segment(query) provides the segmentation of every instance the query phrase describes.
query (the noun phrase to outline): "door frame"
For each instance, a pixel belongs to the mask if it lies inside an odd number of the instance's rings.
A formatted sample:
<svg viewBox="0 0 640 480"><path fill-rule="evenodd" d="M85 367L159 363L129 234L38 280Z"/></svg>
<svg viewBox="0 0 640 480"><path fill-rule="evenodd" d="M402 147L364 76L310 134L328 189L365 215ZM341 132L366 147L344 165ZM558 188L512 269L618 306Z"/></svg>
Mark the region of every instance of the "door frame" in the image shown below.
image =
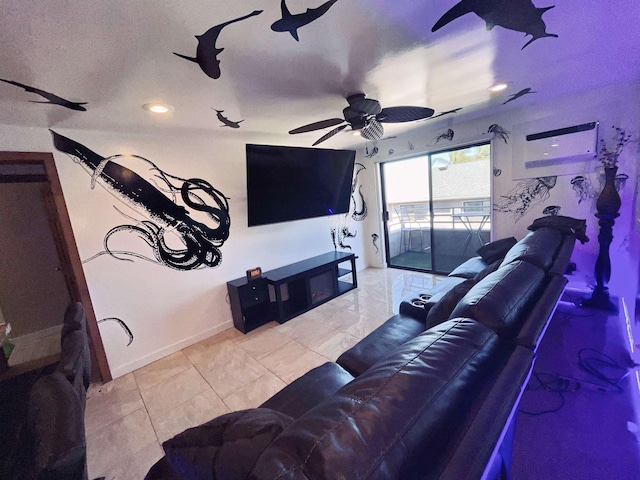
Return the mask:
<svg viewBox="0 0 640 480"><path fill-rule="evenodd" d="M446 275L448 272L433 269L429 270L425 270L408 266L396 265L391 265L390 243L388 225L391 215L387 208L387 202L386 198L384 166L386 164L408 160L418 157L427 157L428 171L429 210L431 219L429 230L430 244L434 246L434 229L433 182L432 170L433 166L431 163L432 157L440 153L461 150L474 147L488 145L490 149L489 160L490 168L493 168L494 145L493 141L482 138L475 141L468 140L461 143L457 143L444 147L429 149L424 151L410 152L409 154L385 160L378 162L379 194L382 209L382 224L384 233L385 251L385 267L416 271L425 271L432 274ZM493 177L490 172L489 177L489 198L493 200ZM432 248L430 253L432 268L434 264L434 252ZM490 238L493 238L493 223L491 221ZM493 220L493 212L491 209L491 220Z"/></svg>
<svg viewBox="0 0 640 480"><path fill-rule="evenodd" d="M44 200L45 208L56 244L56 248L60 256L61 266L70 296L73 301L81 302L85 311L92 364L92 380L98 375L103 382L111 381L112 377L105 352L82 264L76 244L69 215L64 198L62 189L52 153L46 152L20 152L0 151L0 164L29 165L40 165L44 167L46 179L42 179L46 185L46 192ZM42 177L42 174L25 174L24 178L28 181L29 177Z"/></svg>

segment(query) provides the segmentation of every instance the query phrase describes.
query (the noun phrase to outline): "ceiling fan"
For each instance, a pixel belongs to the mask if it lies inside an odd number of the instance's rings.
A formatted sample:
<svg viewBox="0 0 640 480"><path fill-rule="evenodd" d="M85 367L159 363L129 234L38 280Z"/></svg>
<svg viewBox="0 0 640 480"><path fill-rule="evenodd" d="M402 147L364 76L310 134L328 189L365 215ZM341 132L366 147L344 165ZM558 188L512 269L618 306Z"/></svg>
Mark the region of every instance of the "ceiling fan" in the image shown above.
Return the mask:
<svg viewBox="0 0 640 480"><path fill-rule="evenodd" d="M382 123L400 123L414 121L428 118L434 114L434 110L426 107L408 106L401 106L382 108L378 100L366 98L364 94L359 93L350 95L346 99L349 105L343 109L344 119L334 118L308 124L289 131L289 134L305 133L330 127L335 127L316 141L313 146L318 145L349 126L356 131L360 131L362 137L371 140L377 140L383 137L384 131Z"/></svg>

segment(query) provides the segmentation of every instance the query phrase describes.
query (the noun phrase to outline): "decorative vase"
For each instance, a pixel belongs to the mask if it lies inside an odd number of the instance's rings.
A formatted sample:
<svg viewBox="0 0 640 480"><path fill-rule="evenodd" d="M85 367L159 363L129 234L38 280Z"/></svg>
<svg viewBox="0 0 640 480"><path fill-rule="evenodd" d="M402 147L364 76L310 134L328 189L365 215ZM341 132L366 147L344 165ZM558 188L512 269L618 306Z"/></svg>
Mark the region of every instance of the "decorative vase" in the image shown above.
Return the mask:
<svg viewBox="0 0 640 480"><path fill-rule="evenodd" d="M596 204L596 209L598 214L610 216L616 218L621 205L621 200L615 185L615 180L618 168L619 167L605 167L604 171L605 173L605 183L603 189L597 199Z"/></svg>
<svg viewBox="0 0 640 480"><path fill-rule="evenodd" d="M613 239L612 229L621 207L621 199L616 188L615 181L618 167L605 167L605 184L596 201L596 216L599 220L599 232L598 237L599 251L595 266L595 274L596 284L591 297L585 300L582 305L587 307L616 312L618 308L609 298L608 284L611 274L611 265L609 253L610 245Z"/></svg>

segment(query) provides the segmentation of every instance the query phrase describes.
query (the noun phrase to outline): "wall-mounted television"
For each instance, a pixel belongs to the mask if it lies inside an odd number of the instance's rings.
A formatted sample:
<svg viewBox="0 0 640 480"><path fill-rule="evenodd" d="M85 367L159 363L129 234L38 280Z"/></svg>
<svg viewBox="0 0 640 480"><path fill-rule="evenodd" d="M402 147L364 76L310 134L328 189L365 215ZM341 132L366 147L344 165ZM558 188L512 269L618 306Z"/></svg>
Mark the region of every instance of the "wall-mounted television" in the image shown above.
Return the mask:
<svg viewBox="0 0 640 480"><path fill-rule="evenodd" d="M355 151L311 148L246 144L246 153L248 227L343 213L349 212L355 156Z"/></svg>

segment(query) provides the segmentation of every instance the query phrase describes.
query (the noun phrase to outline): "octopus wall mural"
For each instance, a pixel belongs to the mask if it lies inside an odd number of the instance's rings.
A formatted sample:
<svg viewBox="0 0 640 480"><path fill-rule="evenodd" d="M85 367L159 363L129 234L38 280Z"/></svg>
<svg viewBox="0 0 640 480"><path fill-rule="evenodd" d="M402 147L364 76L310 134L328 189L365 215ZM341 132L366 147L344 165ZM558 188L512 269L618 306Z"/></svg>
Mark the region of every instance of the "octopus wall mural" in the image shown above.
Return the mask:
<svg viewBox="0 0 640 480"><path fill-rule="evenodd" d="M355 221L363 221L367 215L367 207L366 202L362 193L362 186L359 182L359 173L367 167L360 163L355 163L354 168L354 175L351 188L351 197L352 199L350 209L345 215L341 215L330 229L330 233L334 249L340 248L350 250L353 248L346 243L346 239L355 238L357 233L350 230L348 223L349 217ZM356 197L356 190L358 194Z"/></svg>
<svg viewBox="0 0 640 480"><path fill-rule="evenodd" d="M345 242L346 239L353 238L357 237L357 232L352 232L349 228L345 219L342 219L339 223L331 228L331 236L334 247L335 250L339 247L343 249L352 250L352 247Z"/></svg>
<svg viewBox="0 0 640 480"><path fill-rule="evenodd" d="M135 219L121 212L126 217L134 222L114 227L105 234L103 245L104 250L83 262L85 263L103 255L119 260L131 261L134 257L178 270L189 270L218 266L222 260L220 248L229 237L230 223L228 199L208 182L197 178L184 179L163 171L152 162L142 157L135 157L144 163L153 174L153 184L139 174L115 161L125 155L103 157L77 142L51 130L55 148L71 156L91 176L91 189L100 184L120 202L130 207L143 218ZM113 236L122 232L134 234L141 239L143 244L154 256L146 255L130 251L112 250L109 245ZM176 236L181 246L177 248L168 246L167 235ZM204 221L194 219L195 214L204 215Z"/></svg>
<svg viewBox="0 0 640 480"><path fill-rule="evenodd" d="M500 196L500 200L494 204L494 210L500 212L511 214L515 222L522 218L531 208L545 201L549 198L551 189L555 187L557 180L557 176L548 176L519 181L507 194Z"/></svg>
<svg viewBox="0 0 640 480"><path fill-rule="evenodd" d="M134 340L134 336L131 330L124 321L119 318L115 317L108 317L98 320L97 323L100 324L106 322L114 322L121 327L124 331L128 338L128 342L126 346L130 346Z"/></svg>
<svg viewBox="0 0 640 480"><path fill-rule="evenodd" d="M373 233L372 235L371 233L372 243L373 247L374 247L376 255L379 254L379 247L377 243L379 239L379 235L377 233Z"/></svg>
<svg viewBox="0 0 640 480"><path fill-rule="evenodd" d="M510 132L504 128L497 124L493 124L488 127L487 133L493 133L493 139L498 138L503 140L505 144L508 144L509 136Z"/></svg>
<svg viewBox="0 0 640 480"><path fill-rule="evenodd" d="M351 190L352 201L354 206L351 214L351 218L356 221L363 221L367 215L367 205L364 197L362 193L362 185L359 184L358 177L359 173L367 167L360 163L355 163L355 172ZM356 188L358 196L357 194L358 199L356 199Z"/></svg>

